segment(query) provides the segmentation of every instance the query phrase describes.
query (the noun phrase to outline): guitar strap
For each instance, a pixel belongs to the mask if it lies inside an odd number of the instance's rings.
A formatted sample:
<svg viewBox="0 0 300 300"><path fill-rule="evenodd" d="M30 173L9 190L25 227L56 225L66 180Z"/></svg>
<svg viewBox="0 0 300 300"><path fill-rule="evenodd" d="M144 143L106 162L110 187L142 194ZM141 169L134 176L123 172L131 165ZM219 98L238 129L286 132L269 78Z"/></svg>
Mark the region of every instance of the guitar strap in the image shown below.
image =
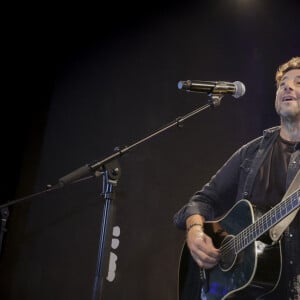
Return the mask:
<svg viewBox="0 0 300 300"><path fill-rule="evenodd" d="M274 241L278 241L284 231L289 225L293 220L297 214L300 208L298 208L295 210L278 223L273 227L271 228L269 232L270 234L270 238ZM299 169L294 179L290 185L282 200L282 201L286 199L300 187L300 171Z"/></svg>

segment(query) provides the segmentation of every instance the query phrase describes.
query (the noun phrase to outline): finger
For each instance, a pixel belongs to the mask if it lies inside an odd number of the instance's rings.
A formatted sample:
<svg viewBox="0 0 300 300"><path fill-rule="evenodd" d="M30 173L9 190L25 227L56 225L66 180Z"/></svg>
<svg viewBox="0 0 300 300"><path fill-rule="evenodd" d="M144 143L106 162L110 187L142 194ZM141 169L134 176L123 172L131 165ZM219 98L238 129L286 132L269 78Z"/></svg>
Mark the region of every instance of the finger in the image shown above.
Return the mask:
<svg viewBox="0 0 300 300"><path fill-rule="evenodd" d="M191 250L191 253L194 259L198 262L200 262L204 264L213 265L217 264L218 260L218 258L214 257L207 253L199 249L195 249L197 250Z"/></svg>
<svg viewBox="0 0 300 300"><path fill-rule="evenodd" d="M199 238L197 241L193 250L199 253L199 256L201 251L205 256L217 259L220 257L220 250L215 248L211 242L209 240L208 242L203 238Z"/></svg>
<svg viewBox="0 0 300 300"><path fill-rule="evenodd" d="M206 261L204 261L197 256L196 255L192 255L192 256L194 260L197 264L199 267L203 268L208 269L212 268L217 265L218 262L216 261L211 263Z"/></svg>

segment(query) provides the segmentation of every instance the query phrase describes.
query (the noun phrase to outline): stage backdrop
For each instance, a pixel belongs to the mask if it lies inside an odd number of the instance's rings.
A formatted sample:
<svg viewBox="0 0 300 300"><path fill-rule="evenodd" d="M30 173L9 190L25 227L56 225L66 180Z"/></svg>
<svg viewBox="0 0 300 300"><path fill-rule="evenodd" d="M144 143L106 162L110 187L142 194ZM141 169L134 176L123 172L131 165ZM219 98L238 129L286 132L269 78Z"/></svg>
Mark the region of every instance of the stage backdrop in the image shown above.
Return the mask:
<svg viewBox="0 0 300 300"><path fill-rule="evenodd" d="M176 300L180 257L185 234L174 227L172 219L175 213L214 173L238 147L262 133L263 129L279 124L274 109L275 84L274 74L278 65L299 54L299 1L219 1L144 2L146 7L133 13L134 6L112 5L96 11L91 7L75 8L76 15L52 7L54 19L39 17L37 22L24 18L22 34L26 35L26 25L30 29L27 47L22 48L29 57L23 57L30 79L23 70L21 80L28 82L35 79L36 85L30 85L24 96L29 106L22 114L32 119L32 126L24 147L18 146L24 157L16 198L45 190L48 184L56 184L61 177L82 166L99 161L114 153L115 147L130 146L172 121L208 103L208 96L183 92L176 87L179 80L242 81L246 87L246 94L237 100L226 94L218 108L206 110L157 136L139 145L118 159L121 171L109 216L107 241L101 299L164 300ZM67 185L55 191L41 194L10 208L11 213L2 251L0 270L1 300L39 300L92 299L103 210L102 176ZM33 75L31 65L41 73ZM35 91L36 86L43 87L40 94ZM35 101L30 101L32 92ZM106 264L111 256L111 265Z"/></svg>

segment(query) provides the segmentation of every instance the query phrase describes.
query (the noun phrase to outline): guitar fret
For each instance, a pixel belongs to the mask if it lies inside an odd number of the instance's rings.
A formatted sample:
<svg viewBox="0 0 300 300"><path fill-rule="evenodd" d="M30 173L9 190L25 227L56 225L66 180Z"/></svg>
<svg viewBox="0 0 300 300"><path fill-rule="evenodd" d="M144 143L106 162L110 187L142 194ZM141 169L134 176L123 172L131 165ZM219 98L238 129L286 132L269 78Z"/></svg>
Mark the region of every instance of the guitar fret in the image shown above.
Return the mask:
<svg viewBox="0 0 300 300"><path fill-rule="evenodd" d="M276 224L289 214L300 205L300 199L299 201L300 194L300 190L298 190L284 200L279 203L270 210L263 216L256 220L256 222L250 225L235 236L235 238L231 240L226 244L222 247L224 252L227 250L234 249L235 254L237 254L253 242L260 236L273 226Z"/></svg>

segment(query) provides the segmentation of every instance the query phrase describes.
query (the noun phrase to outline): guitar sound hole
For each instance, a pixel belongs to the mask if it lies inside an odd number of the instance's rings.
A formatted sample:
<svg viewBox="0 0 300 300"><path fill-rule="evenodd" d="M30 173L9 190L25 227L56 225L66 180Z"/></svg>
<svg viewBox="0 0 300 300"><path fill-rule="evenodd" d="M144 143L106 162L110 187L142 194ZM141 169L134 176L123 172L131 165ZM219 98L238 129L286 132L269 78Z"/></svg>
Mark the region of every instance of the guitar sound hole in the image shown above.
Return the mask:
<svg viewBox="0 0 300 300"><path fill-rule="evenodd" d="M224 239L221 246L221 258L219 264L221 270L225 272L230 270L235 263L237 255L235 253L234 248L230 246L229 241L235 237L232 235L227 235Z"/></svg>

